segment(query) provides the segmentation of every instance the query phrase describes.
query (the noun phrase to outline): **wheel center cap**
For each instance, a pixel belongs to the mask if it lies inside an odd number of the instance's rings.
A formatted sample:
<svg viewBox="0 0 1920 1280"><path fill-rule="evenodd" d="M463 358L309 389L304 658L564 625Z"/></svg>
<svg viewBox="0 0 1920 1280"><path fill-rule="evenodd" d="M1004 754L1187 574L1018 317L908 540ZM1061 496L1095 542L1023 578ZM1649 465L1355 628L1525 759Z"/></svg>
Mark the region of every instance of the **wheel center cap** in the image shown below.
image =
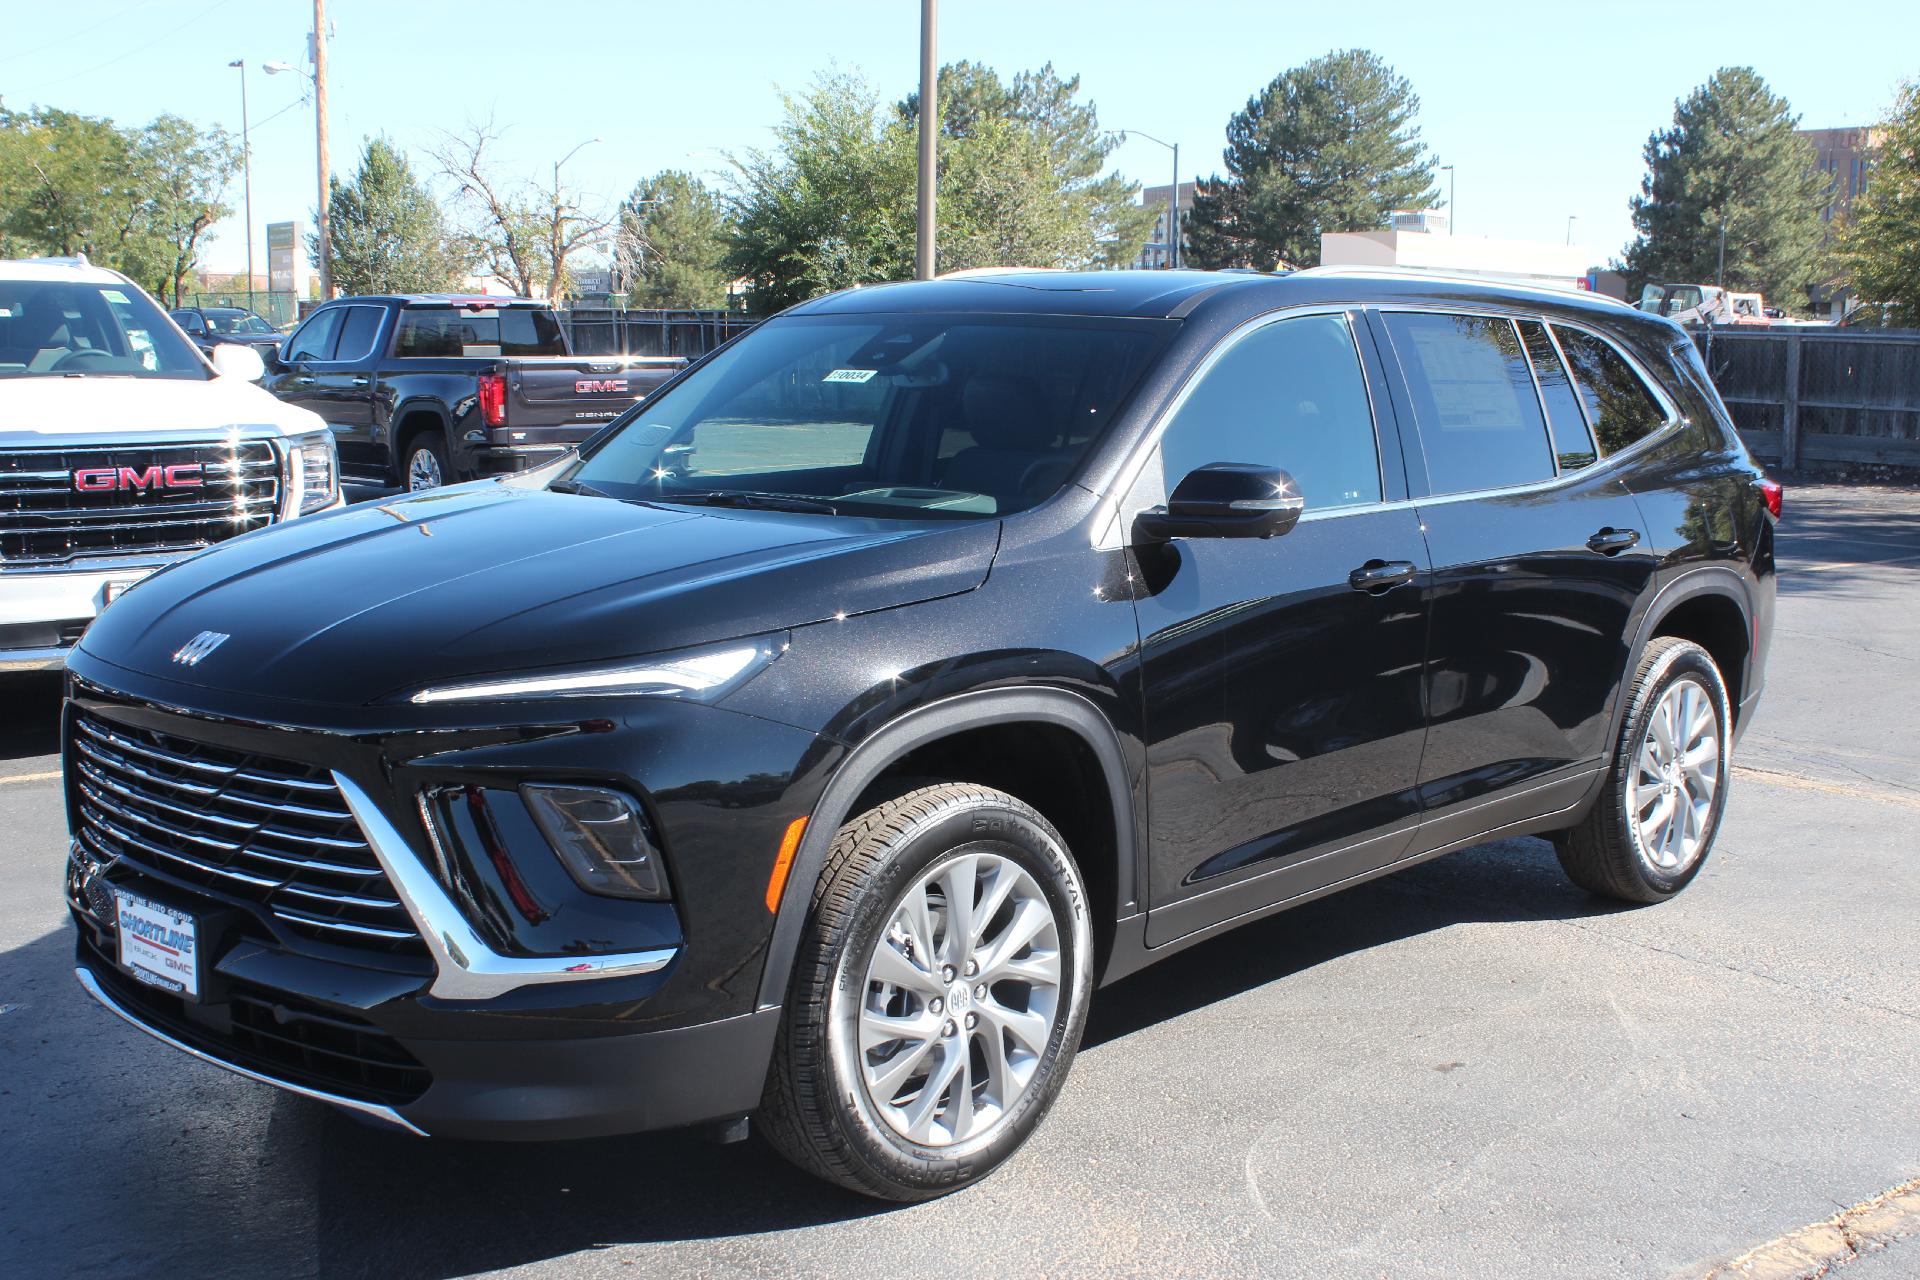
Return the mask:
<svg viewBox="0 0 1920 1280"><path fill-rule="evenodd" d="M948 988L948 1006L955 1011L964 1011L969 1007L972 1001L972 992L966 983L962 981L956 981Z"/></svg>

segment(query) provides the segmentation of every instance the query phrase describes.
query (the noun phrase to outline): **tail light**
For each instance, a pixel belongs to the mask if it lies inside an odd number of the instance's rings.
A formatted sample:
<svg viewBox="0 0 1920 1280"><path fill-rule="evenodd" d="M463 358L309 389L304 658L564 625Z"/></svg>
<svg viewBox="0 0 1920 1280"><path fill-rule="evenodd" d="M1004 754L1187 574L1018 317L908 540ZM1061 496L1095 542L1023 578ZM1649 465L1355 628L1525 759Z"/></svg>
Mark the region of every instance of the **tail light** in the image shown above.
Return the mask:
<svg viewBox="0 0 1920 1280"><path fill-rule="evenodd" d="M1762 479L1758 484L1766 506L1771 515L1777 520L1782 517L1784 490L1779 482L1769 479Z"/></svg>
<svg viewBox="0 0 1920 1280"><path fill-rule="evenodd" d="M478 399L485 423L491 427L505 426L506 417L506 378L500 373L487 373L480 376L478 386Z"/></svg>

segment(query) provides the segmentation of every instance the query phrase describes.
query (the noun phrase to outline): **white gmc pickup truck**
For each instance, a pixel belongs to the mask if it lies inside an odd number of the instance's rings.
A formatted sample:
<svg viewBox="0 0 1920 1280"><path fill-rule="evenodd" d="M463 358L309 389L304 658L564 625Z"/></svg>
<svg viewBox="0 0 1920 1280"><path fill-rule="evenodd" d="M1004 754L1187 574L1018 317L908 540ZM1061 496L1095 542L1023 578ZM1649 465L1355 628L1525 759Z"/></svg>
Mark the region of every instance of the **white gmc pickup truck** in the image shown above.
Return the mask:
<svg viewBox="0 0 1920 1280"><path fill-rule="evenodd" d="M58 668L83 629L119 592L154 569L222 540L341 503L334 435L315 413L283 403L253 383L263 371L259 355L227 344L205 357L150 298L124 276L75 259L0 261L0 671Z"/></svg>

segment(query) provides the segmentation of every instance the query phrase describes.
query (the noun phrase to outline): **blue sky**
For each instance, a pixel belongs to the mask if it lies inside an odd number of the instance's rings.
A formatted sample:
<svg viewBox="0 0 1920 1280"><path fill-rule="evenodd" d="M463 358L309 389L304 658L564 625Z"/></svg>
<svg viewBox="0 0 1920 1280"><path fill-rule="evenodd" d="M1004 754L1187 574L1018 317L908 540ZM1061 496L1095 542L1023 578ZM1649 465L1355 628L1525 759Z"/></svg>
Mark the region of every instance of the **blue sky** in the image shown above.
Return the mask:
<svg viewBox="0 0 1920 1280"><path fill-rule="evenodd" d="M1920 4L1856 1L1843 8L1803 3L1450 3L1290 4L1207 0L943 0L940 58L981 60L1008 74L1046 62L1080 76L1106 127L1140 129L1181 144L1182 178L1217 170L1227 117L1282 69L1335 47L1369 47L1410 78L1422 100L1421 134L1441 161L1457 164L1459 233L1562 240L1568 229L1602 261L1630 237L1627 203L1641 174L1640 150L1649 132L1670 119L1674 102L1723 64L1752 64L1812 127L1868 123L1884 111L1900 76L1920 76ZM862 70L889 100L911 90L917 71L917 0L678 0L614 3L453 0L331 0L331 116L335 172L350 172L363 137L383 132L417 155L439 132L488 115L509 128L503 158L532 176L583 139L601 136L568 165L569 178L610 199L658 168L721 169L718 153L765 143L780 88L798 88L828 66ZM256 66L274 59L303 63L311 0L101 0L92 8L10 0L0 3L0 98L12 109L39 103L135 123L166 110L239 130L239 73L225 64L248 58L257 264L265 272L264 223L310 216L314 195L314 121L297 76L263 76ZM1171 157L1161 148L1135 140L1113 156L1122 173L1151 184L1168 181ZM237 218L221 225L203 261L222 271L245 264L243 230Z"/></svg>

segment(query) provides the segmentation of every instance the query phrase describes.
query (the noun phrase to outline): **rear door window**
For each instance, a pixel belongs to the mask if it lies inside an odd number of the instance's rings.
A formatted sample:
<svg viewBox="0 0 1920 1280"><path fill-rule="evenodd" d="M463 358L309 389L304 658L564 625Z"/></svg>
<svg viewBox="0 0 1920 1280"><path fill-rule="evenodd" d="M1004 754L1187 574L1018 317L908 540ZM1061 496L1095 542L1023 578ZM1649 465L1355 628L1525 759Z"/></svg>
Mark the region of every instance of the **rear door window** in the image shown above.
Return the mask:
<svg viewBox="0 0 1920 1280"><path fill-rule="evenodd" d="M1667 421L1666 411L1629 362L1608 342L1584 331L1555 325L1552 329L1568 361L1602 456L1614 454L1658 431Z"/></svg>
<svg viewBox="0 0 1920 1280"><path fill-rule="evenodd" d="M342 324L334 358L339 361L361 361L372 355L384 313L381 307L360 305L346 308L346 318Z"/></svg>
<svg viewBox="0 0 1920 1280"><path fill-rule="evenodd" d="M1592 464L1598 458L1581 407L1566 369L1544 323L1532 320L1517 321L1545 408L1557 462L1562 473L1578 470Z"/></svg>
<svg viewBox="0 0 1920 1280"><path fill-rule="evenodd" d="M1166 429L1160 448L1168 492L1193 470L1217 462L1261 464L1290 472L1310 511L1381 501L1382 489L1374 425L1365 378L1345 315L1302 316L1272 323L1240 339L1203 374Z"/></svg>
<svg viewBox="0 0 1920 1280"><path fill-rule="evenodd" d="M1496 317L1417 313L1388 313L1384 319L1413 400L1432 491L1439 495L1510 487L1551 479L1557 472L1528 360L1512 320Z"/></svg>

